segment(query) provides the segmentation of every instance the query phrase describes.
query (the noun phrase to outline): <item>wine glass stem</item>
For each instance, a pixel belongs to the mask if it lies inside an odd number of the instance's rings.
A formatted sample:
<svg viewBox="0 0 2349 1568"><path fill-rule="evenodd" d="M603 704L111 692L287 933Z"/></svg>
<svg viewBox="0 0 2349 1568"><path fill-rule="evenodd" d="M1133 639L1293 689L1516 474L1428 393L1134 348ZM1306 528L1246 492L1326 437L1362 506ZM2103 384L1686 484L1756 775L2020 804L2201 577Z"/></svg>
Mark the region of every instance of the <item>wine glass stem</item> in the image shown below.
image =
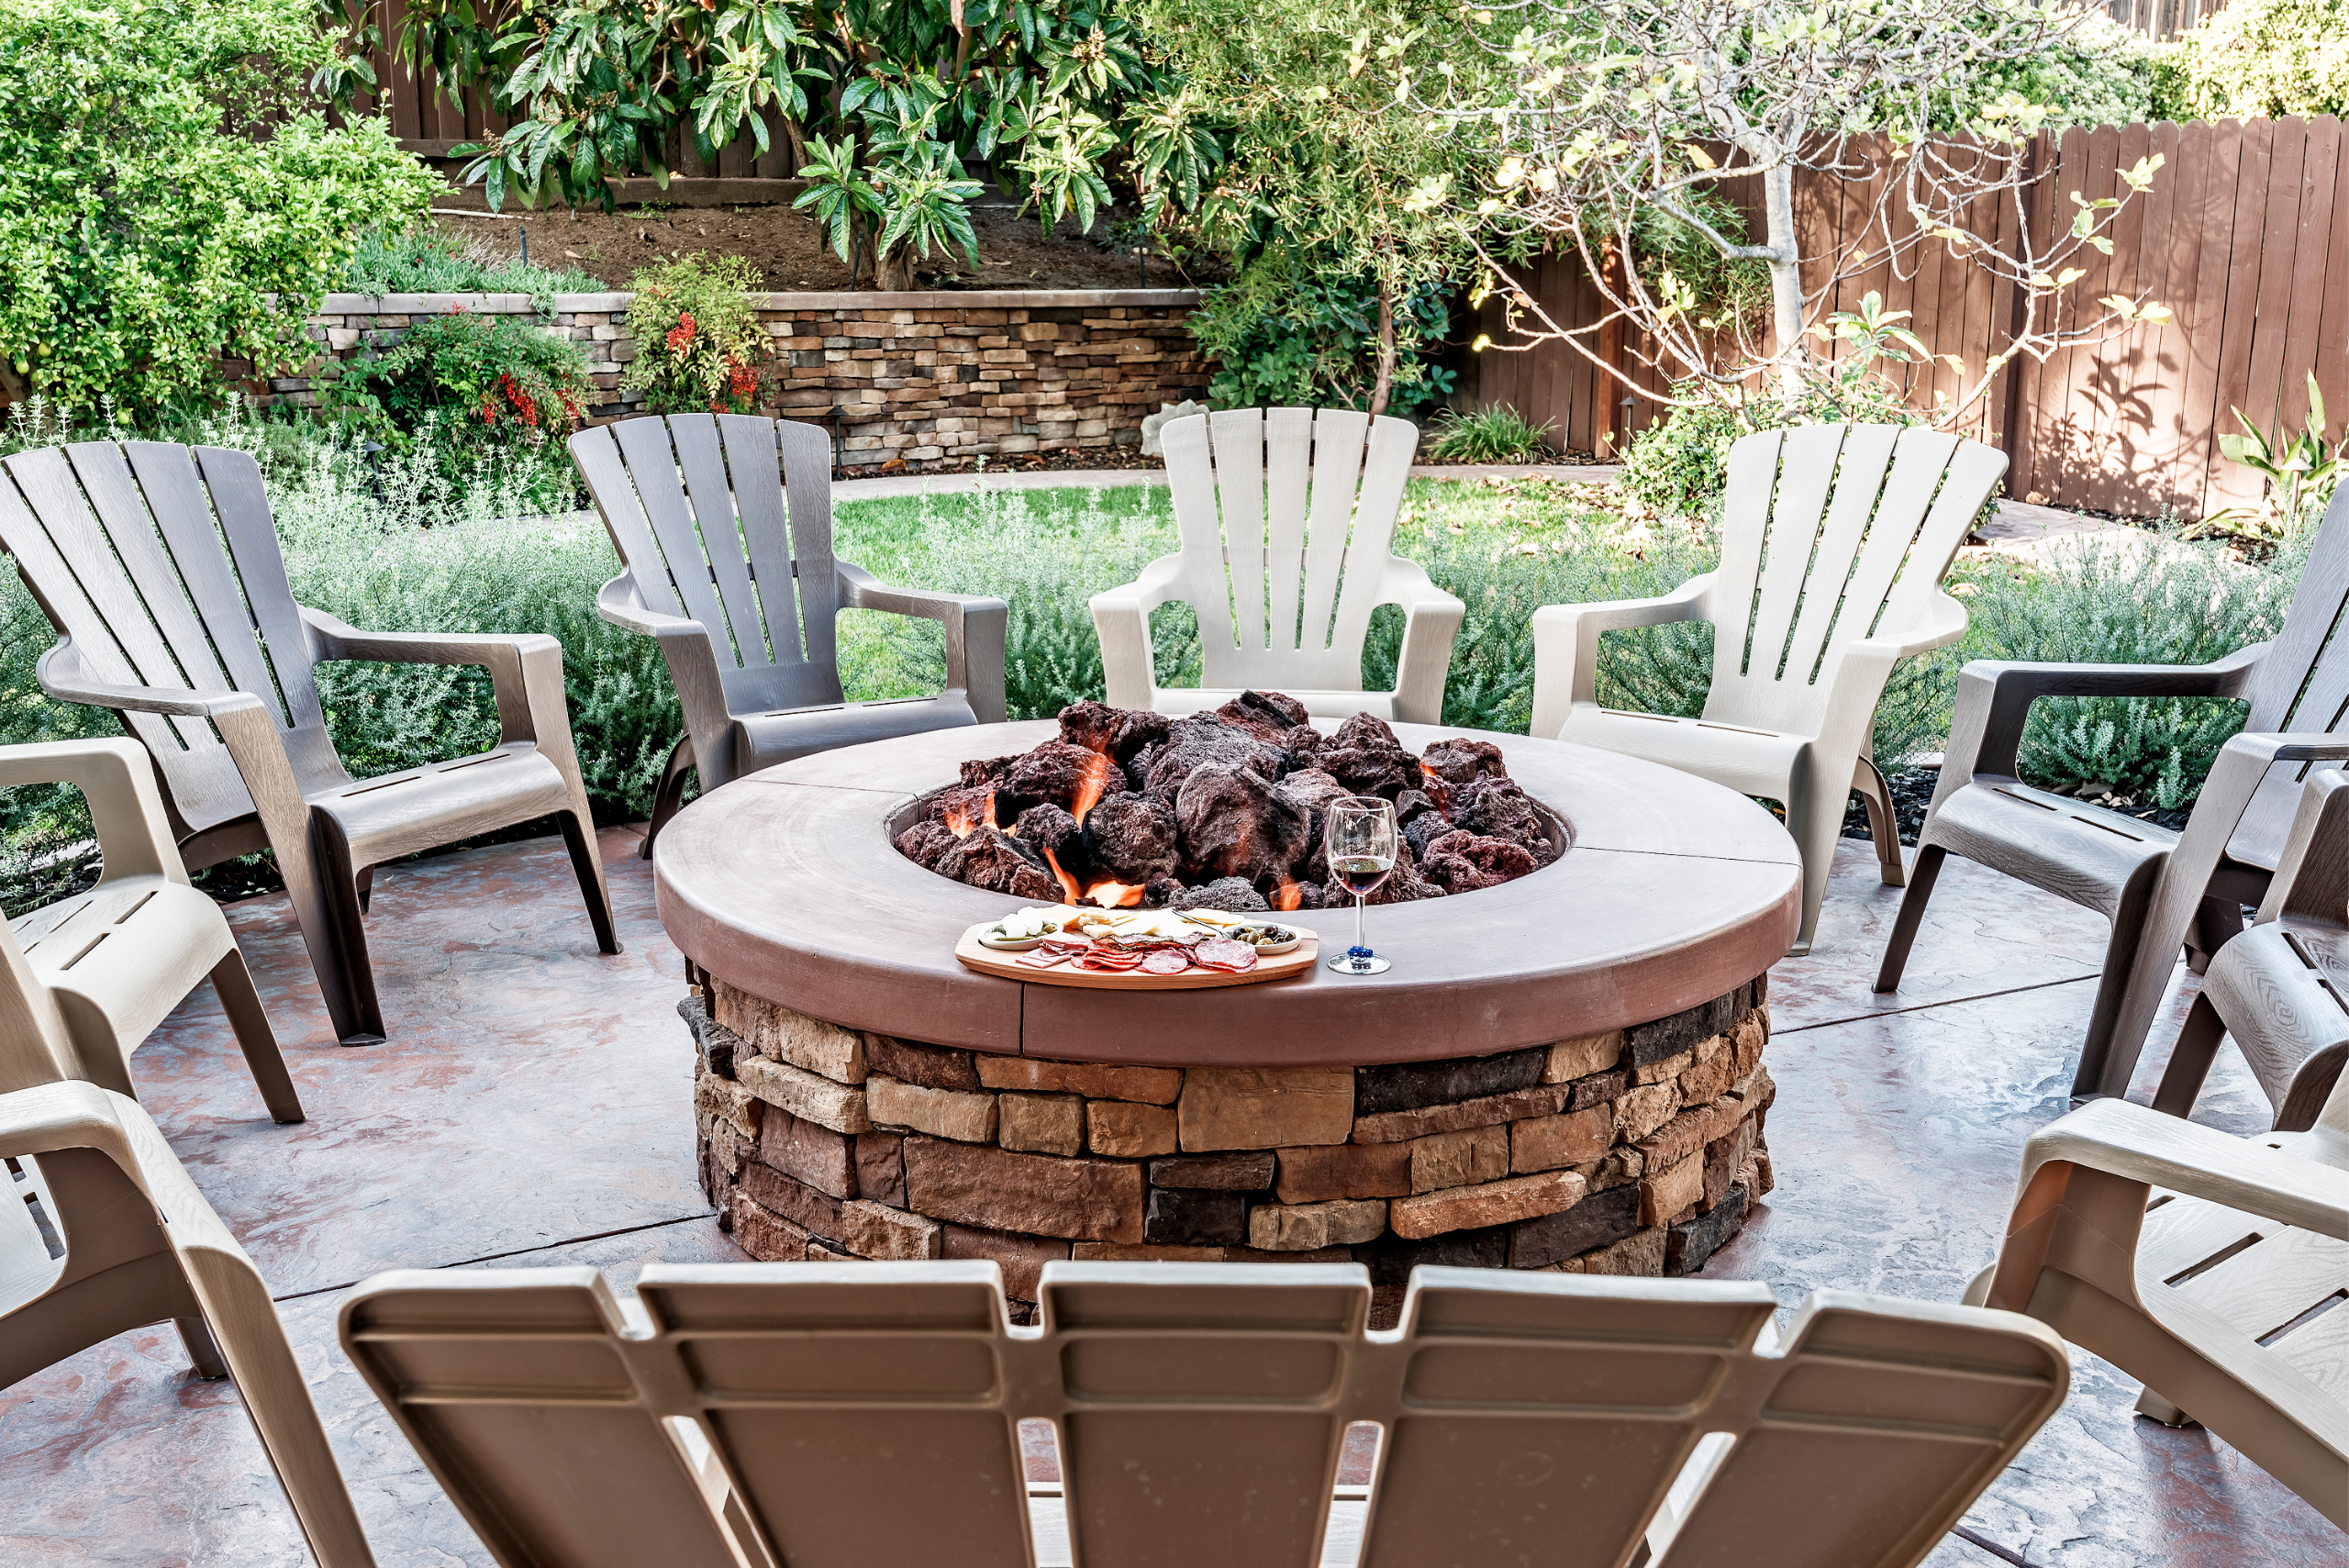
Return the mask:
<svg viewBox="0 0 2349 1568"><path fill-rule="evenodd" d="M1362 949L1365 946L1364 923L1365 896L1358 892L1355 895L1357 920L1356 935L1353 945L1357 949Z"/></svg>

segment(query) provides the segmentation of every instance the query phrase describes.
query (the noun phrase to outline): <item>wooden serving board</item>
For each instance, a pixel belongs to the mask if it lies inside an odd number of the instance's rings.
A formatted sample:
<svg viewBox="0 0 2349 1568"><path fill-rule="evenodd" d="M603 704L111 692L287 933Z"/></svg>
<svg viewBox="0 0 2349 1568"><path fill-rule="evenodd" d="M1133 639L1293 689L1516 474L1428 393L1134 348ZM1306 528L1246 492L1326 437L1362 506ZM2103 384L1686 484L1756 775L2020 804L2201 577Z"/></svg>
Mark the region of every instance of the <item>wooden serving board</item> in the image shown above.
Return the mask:
<svg viewBox="0 0 2349 1568"><path fill-rule="evenodd" d="M1075 987L1141 992L1240 985L1286 978L1309 972L1319 958L1317 934L1285 919L1279 923L1300 932L1299 946L1277 956L1261 956L1254 969L1238 973L1194 968L1174 975L1149 974L1138 970L1118 973L1080 970L1066 962L1049 968L1026 967L1017 962L1024 954L988 949L978 941L979 935L996 922L983 922L967 928L955 947L955 958L972 971L1021 981Z"/></svg>

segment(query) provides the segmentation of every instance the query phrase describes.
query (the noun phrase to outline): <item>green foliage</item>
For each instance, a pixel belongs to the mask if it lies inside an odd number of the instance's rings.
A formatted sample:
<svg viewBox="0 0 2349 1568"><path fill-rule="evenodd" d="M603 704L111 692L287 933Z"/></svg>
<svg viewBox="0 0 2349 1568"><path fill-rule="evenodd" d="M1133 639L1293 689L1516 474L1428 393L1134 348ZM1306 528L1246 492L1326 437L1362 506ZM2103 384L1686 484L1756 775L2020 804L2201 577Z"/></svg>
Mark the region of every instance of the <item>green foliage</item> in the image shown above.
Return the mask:
<svg viewBox="0 0 2349 1568"><path fill-rule="evenodd" d="M440 464L451 483L461 483L484 461L511 460L534 475L535 489L568 497L576 488L562 439L581 422L591 386L584 354L576 344L540 329L520 317L485 315L459 308L412 325L399 342L374 357L350 361L320 392L320 406L333 420L380 439L396 451L417 453Z"/></svg>
<svg viewBox="0 0 2349 1568"><path fill-rule="evenodd" d="M863 219L878 219L883 210L880 194L856 161L856 137L848 135L832 143L818 136L808 138L806 157L798 172L809 183L793 204L796 209L809 211L824 232L826 239L841 261L848 261Z"/></svg>
<svg viewBox="0 0 2349 1568"><path fill-rule="evenodd" d="M440 185L429 170L398 150L381 118L331 128L300 99L303 79L327 54L304 0L0 0L0 386L42 393L70 413L87 417L106 398L139 416L206 404L217 395L217 358L250 358L264 373L310 355L300 323L341 273L362 228L406 223Z"/></svg>
<svg viewBox="0 0 2349 1568"><path fill-rule="evenodd" d="M860 211L915 247L963 247L960 158L984 157L1025 177L1026 194L1046 216L1073 211L1084 227L1108 200L1115 170L1158 210L1169 195L1191 199L1218 152L1168 98L1173 85L1127 14L1103 0L917 0L902 6L863 0L562 0L493 9L468 0L416 0L395 42L406 59L429 64L447 91L487 90L509 126L474 149L466 173L498 207L508 195L613 207L609 178L647 172L665 184L667 137L683 129L704 162L747 133L762 155L769 150L769 117L780 121L802 162L846 158L863 184L836 216L843 229ZM362 0L324 0L356 32L369 26ZM844 189L851 183L837 166L822 178ZM364 84L337 77L339 92Z"/></svg>
<svg viewBox="0 0 2349 1568"><path fill-rule="evenodd" d="M1543 462L1550 456L1546 434L1504 403L1472 411L1445 410L1438 413L1426 428L1421 450L1432 461L1478 463L1503 463Z"/></svg>
<svg viewBox="0 0 2349 1568"><path fill-rule="evenodd" d="M2308 408L2306 425L2295 438L2280 423L2272 437L2256 429L2238 407L2232 410L2243 432L2221 434L2218 441L2224 456L2261 475L2266 486L2259 506L2224 508L2203 518L2191 532L2229 534L2263 545L2318 522L2340 481L2344 458L2342 444L2327 442L2325 404L2312 372L2307 376Z"/></svg>
<svg viewBox="0 0 2349 1568"><path fill-rule="evenodd" d="M763 281L747 261L737 256L709 260L696 254L638 272L631 280L630 329L638 346L622 384L645 395L647 412L749 413L755 405L759 368L771 342L746 295Z"/></svg>
<svg viewBox="0 0 2349 1568"><path fill-rule="evenodd" d="M2026 60L1999 61L1986 67L1964 95L1951 97L1945 113L1936 117L1937 128L1954 132L1983 119L1993 103L2009 95L2046 107L2049 128L2120 125L2170 117L2166 83L2175 46L2160 43L2099 12L2091 12Z"/></svg>
<svg viewBox="0 0 2349 1568"><path fill-rule="evenodd" d="M418 227L398 234L371 229L361 237L345 272L343 288L361 295L465 293L528 294L542 312L551 312L556 293L606 293L606 284L593 274L573 268L550 269L507 258L481 238L469 242L431 228Z"/></svg>
<svg viewBox="0 0 2349 1568"><path fill-rule="evenodd" d="M1737 321L1766 321L1771 297L1767 268L1756 261L1724 258L1718 245L1693 224L1656 205L1640 207L1631 221L1632 254L1643 285L1652 296L1682 300L1679 309L1727 328ZM1746 224L1738 207L1718 194L1701 189L1688 194L1682 205L1723 239L1739 245L1747 241Z"/></svg>
<svg viewBox="0 0 2349 1568"><path fill-rule="evenodd" d="M2168 117L2210 119L2340 115L2349 111L2349 6L2337 0L2234 0L2167 46L2168 85L2172 101L2162 106Z"/></svg>
<svg viewBox="0 0 2349 1568"><path fill-rule="evenodd" d="M1273 247L1259 252L1230 283L1208 288L1186 325L1216 366L1209 395L1217 406L1368 406L1376 384L1379 352L1377 284L1368 269L1346 272L1334 254ZM1449 396L1455 377L1434 361L1449 320L1444 286L1431 281L1403 298L1394 314L1395 358L1387 412L1403 417Z"/></svg>

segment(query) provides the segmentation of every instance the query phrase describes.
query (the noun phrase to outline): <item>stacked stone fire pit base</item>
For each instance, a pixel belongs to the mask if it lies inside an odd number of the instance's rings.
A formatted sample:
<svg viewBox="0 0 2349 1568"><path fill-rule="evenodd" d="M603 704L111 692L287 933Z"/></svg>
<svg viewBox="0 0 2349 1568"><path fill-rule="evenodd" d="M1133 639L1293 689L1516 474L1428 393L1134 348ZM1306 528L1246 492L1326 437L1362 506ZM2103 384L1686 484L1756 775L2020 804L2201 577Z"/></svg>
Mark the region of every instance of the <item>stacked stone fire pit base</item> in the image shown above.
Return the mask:
<svg viewBox="0 0 2349 1568"><path fill-rule="evenodd" d="M999 1262L1016 1319L1030 1318L1041 1264L1054 1258L1364 1262L1373 1275L1378 1321L1391 1325L1409 1269L1421 1263L1638 1275L1691 1274L1741 1229L1751 1204L1772 1188L1763 1123L1776 1089L1761 1059L1769 1030L1764 979L1705 1005L1631 1029L1486 1056L1365 1067L1176 1068L1092 1064L951 1050L836 1027L715 983L680 1006L697 1043L696 1103L701 1178L723 1226L751 1256L767 1261L983 1258Z"/></svg>

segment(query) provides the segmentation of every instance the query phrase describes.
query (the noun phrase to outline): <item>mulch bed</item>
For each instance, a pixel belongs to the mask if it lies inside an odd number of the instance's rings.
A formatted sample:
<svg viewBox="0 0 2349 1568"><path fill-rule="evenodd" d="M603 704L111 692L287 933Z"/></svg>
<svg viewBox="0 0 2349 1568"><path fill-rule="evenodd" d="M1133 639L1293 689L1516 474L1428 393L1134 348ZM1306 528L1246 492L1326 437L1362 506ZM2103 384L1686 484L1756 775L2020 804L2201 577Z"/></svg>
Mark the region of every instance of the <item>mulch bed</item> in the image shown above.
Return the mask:
<svg viewBox="0 0 2349 1568"><path fill-rule="evenodd" d="M1887 781L1901 844L1915 846L1939 778L1938 768L1918 767L1888 776ZM2191 813L2190 808L2165 809L2107 795L2089 803L2175 830L2183 830ZM1842 835L1846 838L1871 841L1865 806L1855 792L1849 800Z"/></svg>

